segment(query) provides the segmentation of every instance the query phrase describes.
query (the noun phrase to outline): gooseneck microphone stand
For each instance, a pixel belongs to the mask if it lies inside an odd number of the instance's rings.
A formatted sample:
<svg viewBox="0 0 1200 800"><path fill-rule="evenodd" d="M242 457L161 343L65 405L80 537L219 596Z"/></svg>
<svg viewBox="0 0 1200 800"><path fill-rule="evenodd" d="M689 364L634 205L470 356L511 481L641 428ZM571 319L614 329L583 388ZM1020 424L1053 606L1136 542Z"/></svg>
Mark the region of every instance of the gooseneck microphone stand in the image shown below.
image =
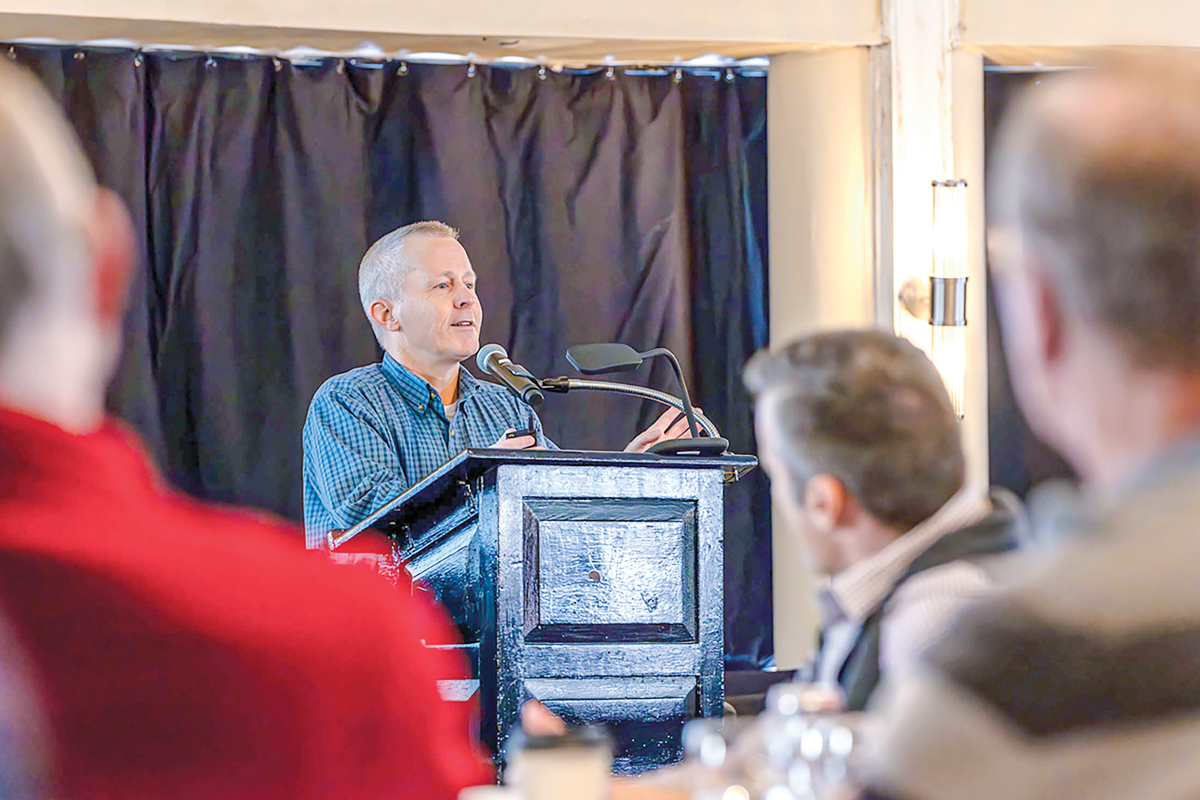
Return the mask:
<svg viewBox="0 0 1200 800"><path fill-rule="evenodd" d="M626 395L654 401L686 413L685 405L682 399L661 391L640 386L615 382L563 377L544 379L539 382L543 391L562 394L575 390L600 391ZM720 438L720 434L715 424L701 412L695 411L695 418L704 435L709 437Z"/></svg>
<svg viewBox="0 0 1200 800"><path fill-rule="evenodd" d="M689 424L689 437L664 441L653 445L647 452L663 455L692 456L720 456L728 450L729 441L720 437L715 425L705 416L697 413L692 405L682 370L674 354L665 348L657 348L641 353L626 345L613 343L574 346L567 351L567 360L580 372L590 375L625 371L638 369L646 358L665 357L670 361L683 399L656 390L634 385L563 377L544 380L539 382L543 391L562 393L574 390L593 390L629 395L651 400L682 411ZM701 426L705 435L701 435Z"/></svg>

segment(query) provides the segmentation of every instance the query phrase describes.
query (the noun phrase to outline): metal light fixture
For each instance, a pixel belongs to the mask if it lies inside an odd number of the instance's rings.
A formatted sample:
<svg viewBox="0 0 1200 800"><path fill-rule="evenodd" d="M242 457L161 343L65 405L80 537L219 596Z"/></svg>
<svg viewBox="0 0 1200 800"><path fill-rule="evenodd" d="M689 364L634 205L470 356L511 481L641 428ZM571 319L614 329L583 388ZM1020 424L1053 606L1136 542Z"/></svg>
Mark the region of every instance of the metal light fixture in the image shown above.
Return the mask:
<svg viewBox="0 0 1200 800"><path fill-rule="evenodd" d="M963 418L966 369L967 239L967 225L966 180L933 181L933 227L932 268L927 286L920 279L910 278L902 285L899 296L900 305L914 317L927 320L931 327L930 356L942 375L958 418Z"/></svg>

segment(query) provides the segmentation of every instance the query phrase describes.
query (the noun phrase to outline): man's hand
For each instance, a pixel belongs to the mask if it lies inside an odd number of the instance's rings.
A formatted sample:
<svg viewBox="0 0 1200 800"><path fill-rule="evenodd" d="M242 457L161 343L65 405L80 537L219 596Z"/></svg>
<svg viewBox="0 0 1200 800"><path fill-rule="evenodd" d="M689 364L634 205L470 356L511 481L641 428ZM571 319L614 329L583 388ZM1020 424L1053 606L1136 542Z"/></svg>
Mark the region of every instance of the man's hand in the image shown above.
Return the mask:
<svg viewBox="0 0 1200 800"><path fill-rule="evenodd" d="M568 729L566 722L535 699L531 699L523 704L520 713L521 727L527 734L535 736L557 736L566 734Z"/></svg>
<svg viewBox="0 0 1200 800"><path fill-rule="evenodd" d="M533 448L537 445L536 438L532 435L525 435L513 438L508 438L509 434L516 432L515 429L508 429L491 448L520 450Z"/></svg>
<svg viewBox="0 0 1200 800"><path fill-rule="evenodd" d="M688 423L685 414L673 408L669 408L657 421L631 441L625 448L625 452L644 452L657 443L690 435ZM697 414L702 413L700 409L696 407Z"/></svg>

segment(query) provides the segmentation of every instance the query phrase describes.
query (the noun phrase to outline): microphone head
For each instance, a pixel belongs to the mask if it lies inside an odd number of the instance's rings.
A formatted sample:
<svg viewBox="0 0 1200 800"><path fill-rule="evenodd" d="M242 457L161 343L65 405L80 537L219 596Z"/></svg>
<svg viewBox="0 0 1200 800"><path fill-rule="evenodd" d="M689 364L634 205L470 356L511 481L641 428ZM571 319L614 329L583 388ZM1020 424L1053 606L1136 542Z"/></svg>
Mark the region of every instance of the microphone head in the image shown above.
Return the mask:
<svg viewBox="0 0 1200 800"><path fill-rule="evenodd" d="M476 358L476 362L479 369L485 372L489 372L488 362L495 356L498 355L503 358L507 358L508 355L504 347L498 344L490 343L483 346L478 352Z"/></svg>
<svg viewBox="0 0 1200 800"><path fill-rule="evenodd" d="M627 345L616 343L595 343L597 344L577 345L567 349L566 357L571 365L584 374L603 374L633 370L639 368L643 362L643 356Z"/></svg>

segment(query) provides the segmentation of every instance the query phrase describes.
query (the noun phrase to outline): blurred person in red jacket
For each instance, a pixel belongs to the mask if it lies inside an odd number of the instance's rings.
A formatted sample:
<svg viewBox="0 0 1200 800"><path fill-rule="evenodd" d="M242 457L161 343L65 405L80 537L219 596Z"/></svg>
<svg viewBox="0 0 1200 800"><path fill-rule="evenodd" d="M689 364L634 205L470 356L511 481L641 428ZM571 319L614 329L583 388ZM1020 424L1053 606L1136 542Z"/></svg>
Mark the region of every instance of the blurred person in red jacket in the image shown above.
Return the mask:
<svg viewBox="0 0 1200 800"><path fill-rule="evenodd" d="M126 286L136 252L129 216L114 194L97 186L86 159L56 107L31 77L0 63L0 602L29 658L48 733L52 793L64 797L453 798L460 787L493 779L470 733L471 706L442 702L435 681L462 676L466 665L421 644L453 640L445 613L414 596L402 579L400 589L324 563L300 549L300 533L256 514L209 506L173 493L161 480L131 433L104 414L104 394L118 355Z"/></svg>
<svg viewBox="0 0 1200 800"><path fill-rule="evenodd" d="M49 750L41 702L26 653L14 637L5 611L0 608L0 797L4 800L30 800L51 796L47 761Z"/></svg>

